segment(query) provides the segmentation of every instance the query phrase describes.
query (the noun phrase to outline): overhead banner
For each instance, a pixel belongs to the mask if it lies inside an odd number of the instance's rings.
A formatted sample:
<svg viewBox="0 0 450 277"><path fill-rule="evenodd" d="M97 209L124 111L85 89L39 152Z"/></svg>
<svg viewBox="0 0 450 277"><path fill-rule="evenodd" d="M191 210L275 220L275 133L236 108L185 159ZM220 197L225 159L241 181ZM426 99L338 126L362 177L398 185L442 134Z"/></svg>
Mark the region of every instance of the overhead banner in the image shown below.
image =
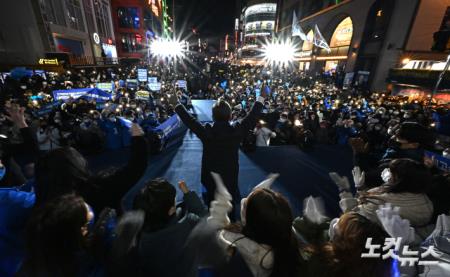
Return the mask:
<svg viewBox="0 0 450 277"><path fill-rule="evenodd" d="M293 13L292 33L291 35L292 37L296 36L300 37L301 40L307 40L307 37L303 31L300 25L297 17L295 11Z"/></svg>
<svg viewBox="0 0 450 277"><path fill-rule="evenodd" d="M138 69L138 81L141 82L147 82L148 79L147 72L148 74L147 69L143 68L145 69Z"/></svg>

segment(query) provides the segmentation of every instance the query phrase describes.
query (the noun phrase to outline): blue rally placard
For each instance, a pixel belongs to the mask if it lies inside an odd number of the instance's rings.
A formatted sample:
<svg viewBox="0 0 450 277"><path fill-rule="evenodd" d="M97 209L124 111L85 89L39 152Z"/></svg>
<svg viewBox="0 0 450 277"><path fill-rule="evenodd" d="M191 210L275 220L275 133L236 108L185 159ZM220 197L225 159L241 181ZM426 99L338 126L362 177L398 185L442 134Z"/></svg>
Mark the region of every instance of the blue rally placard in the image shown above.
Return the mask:
<svg viewBox="0 0 450 277"><path fill-rule="evenodd" d="M446 172L450 172L450 159L446 158L441 155L429 151L425 151L424 154L424 159L429 161L433 161L434 165L441 170L445 171Z"/></svg>
<svg viewBox="0 0 450 277"><path fill-rule="evenodd" d="M138 81L141 82L147 82L148 80L147 69L143 68L139 68L141 69L138 69Z"/></svg>

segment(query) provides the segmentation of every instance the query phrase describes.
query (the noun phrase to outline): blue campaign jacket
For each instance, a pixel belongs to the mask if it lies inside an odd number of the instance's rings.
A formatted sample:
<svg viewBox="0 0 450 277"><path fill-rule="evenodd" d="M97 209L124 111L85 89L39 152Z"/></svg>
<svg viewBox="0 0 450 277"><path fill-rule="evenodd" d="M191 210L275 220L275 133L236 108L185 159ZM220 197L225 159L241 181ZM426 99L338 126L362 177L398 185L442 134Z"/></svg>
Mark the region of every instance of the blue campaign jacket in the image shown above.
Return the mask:
<svg viewBox="0 0 450 277"><path fill-rule="evenodd" d="M34 192L30 192L22 191L17 188L0 188L0 275L5 277L14 276L21 264L24 254L24 245L23 232L35 202L35 196Z"/></svg>

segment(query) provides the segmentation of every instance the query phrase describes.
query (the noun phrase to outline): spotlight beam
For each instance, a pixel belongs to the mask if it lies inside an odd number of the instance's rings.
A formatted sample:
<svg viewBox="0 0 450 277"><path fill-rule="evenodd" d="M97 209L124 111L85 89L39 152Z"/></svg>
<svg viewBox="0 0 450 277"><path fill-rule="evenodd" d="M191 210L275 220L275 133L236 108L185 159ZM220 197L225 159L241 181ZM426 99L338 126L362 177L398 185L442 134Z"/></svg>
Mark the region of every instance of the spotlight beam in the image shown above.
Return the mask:
<svg viewBox="0 0 450 277"><path fill-rule="evenodd" d="M185 48L185 43L177 40L167 39L160 39L152 42L150 46L150 51L152 55L162 58L175 58L173 59L181 58L184 56Z"/></svg>
<svg viewBox="0 0 450 277"><path fill-rule="evenodd" d="M276 42L272 42L264 45L263 50L263 57L266 62L272 65L280 66L284 66L289 64L293 62L296 50L294 45L289 41L280 41Z"/></svg>

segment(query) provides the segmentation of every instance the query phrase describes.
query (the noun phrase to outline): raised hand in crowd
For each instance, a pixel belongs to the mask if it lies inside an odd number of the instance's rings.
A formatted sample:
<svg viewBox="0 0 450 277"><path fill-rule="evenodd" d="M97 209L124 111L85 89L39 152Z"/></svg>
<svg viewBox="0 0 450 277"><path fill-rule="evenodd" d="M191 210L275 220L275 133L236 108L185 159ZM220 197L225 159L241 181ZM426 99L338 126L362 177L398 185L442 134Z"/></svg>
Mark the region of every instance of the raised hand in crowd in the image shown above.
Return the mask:
<svg viewBox="0 0 450 277"><path fill-rule="evenodd" d="M353 180L355 185L355 186L358 190L364 186L365 182L365 172L363 171L361 171L360 167L357 166L352 169Z"/></svg>
<svg viewBox="0 0 450 277"><path fill-rule="evenodd" d="M5 109L7 113L6 118L12 122L19 128L24 128L28 127L24 116L25 108L21 107L17 104L10 104L5 106Z"/></svg>
<svg viewBox="0 0 450 277"><path fill-rule="evenodd" d="M399 214L399 207L394 207L389 203L385 203L387 204L381 206L376 212L377 216L385 231L393 238L401 238L403 244L413 243L415 239L415 230L407 219L402 219Z"/></svg>

